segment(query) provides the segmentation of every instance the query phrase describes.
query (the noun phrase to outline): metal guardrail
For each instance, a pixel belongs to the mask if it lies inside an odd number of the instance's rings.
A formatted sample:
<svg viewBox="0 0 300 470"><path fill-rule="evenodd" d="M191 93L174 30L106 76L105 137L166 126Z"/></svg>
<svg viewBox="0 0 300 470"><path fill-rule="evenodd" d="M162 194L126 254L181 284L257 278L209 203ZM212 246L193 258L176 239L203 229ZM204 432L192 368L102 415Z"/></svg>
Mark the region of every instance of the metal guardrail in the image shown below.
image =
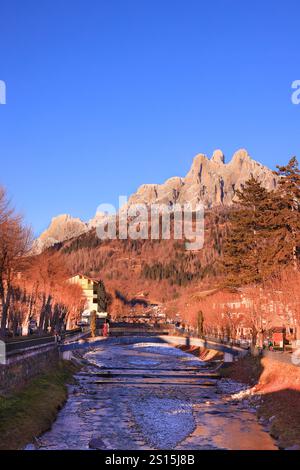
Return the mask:
<svg viewBox="0 0 300 470"><path fill-rule="evenodd" d="M32 338L24 340L8 342L6 344L6 353L10 355L18 352L25 349L30 348L37 346L42 346L52 344L56 343L55 342L55 338L54 336L51 336L47 337L42 337Z"/></svg>
<svg viewBox="0 0 300 470"><path fill-rule="evenodd" d="M63 338L76 335L82 333L82 328L75 328L77 329L70 330L66 330L63 335Z"/></svg>
<svg viewBox="0 0 300 470"><path fill-rule="evenodd" d="M161 329L155 329L145 328L134 326L136 327L129 327L131 328L123 327L112 327L110 330L110 336L112 337L125 336L147 336L168 335L169 331Z"/></svg>
<svg viewBox="0 0 300 470"><path fill-rule="evenodd" d="M22 351L40 346L47 346L52 344L54 345L56 341L55 336L44 336L40 337L30 337L26 339L19 340L9 341L5 343L6 349L6 354L10 356L11 355L17 354ZM71 330L67 331L62 335L62 339L71 337L80 334L81 330L82 329Z"/></svg>

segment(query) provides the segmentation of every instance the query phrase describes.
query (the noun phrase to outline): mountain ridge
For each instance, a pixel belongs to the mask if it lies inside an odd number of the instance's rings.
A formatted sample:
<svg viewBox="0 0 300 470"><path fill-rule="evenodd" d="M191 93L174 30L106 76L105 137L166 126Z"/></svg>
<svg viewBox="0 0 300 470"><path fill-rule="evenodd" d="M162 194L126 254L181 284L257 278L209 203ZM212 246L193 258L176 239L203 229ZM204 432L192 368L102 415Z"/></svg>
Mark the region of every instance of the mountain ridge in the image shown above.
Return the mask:
<svg viewBox="0 0 300 470"><path fill-rule="evenodd" d="M177 203L182 204L189 203L193 204L202 203L206 209L221 206L230 206L236 199L236 190L241 188L246 181L252 176L256 177L267 190L276 189L277 179L272 170L251 158L246 149L239 149L228 163L225 163L225 157L221 149L216 149L210 158L204 154L200 153L195 156L190 169L185 177L173 176L161 184L142 184L135 193L130 196L127 205L128 207L134 204L166 204L170 207ZM106 217L103 213L97 212L90 221L85 222L68 214L62 214L53 218L48 228L34 241L33 253L39 253L53 245L79 236L93 229Z"/></svg>

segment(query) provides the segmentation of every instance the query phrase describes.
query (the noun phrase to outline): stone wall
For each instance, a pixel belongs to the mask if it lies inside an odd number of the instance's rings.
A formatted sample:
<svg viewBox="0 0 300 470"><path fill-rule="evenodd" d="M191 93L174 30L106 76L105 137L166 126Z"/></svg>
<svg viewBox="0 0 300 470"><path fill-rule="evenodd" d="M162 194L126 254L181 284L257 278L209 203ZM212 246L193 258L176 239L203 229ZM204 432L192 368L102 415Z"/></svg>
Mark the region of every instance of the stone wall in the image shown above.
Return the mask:
<svg viewBox="0 0 300 470"><path fill-rule="evenodd" d="M55 366L58 362L59 358L59 353L58 348L54 347L42 350L33 354L22 357L18 357L6 365L0 365L0 395L7 395L21 388L32 378L44 372L51 367Z"/></svg>

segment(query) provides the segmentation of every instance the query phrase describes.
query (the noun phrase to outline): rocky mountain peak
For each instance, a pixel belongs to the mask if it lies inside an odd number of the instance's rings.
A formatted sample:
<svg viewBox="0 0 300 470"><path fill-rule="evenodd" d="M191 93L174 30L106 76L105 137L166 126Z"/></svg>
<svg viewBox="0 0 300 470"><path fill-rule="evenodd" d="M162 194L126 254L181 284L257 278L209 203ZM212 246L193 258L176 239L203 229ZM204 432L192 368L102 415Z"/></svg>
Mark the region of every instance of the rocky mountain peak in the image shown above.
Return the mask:
<svg viewBox="0 0 300 470"><path fill-rule="evenodd" d="M229 164L238 166L240 167L246 163L246 164L250 162L257 164L259 163L257 162L251 158L246 149L239 149L239 150L235 152Z"/></svg>
<svg viewBox="0 0 300 470"><path fill-rule="evenodd" d="M49 226L40 236L38 239L36 239L33 245L32 252L37 254L49 247L55 245L55 244L72 238L80 235L88 230L87 224L83 222L80 218L75 218L68 214L63 214L53 217Z"/></svg>
<svg viewBox="0 0 300 470"><path fill-rule="evenodd" d="M223 152L219 149L214 151L212 157L208 158L204 153L196 155L189 171L185 177L171 177L162 184L144 184L129 198L128 205L143 203L147 205L154 204L166 204L170 207L177 203L182 204L189 203L196 204L200 202L207 208L218 206L230 206L235 199L236 190L241 188L244 183L253 175L263 184L266 189L271 190L276 187L277 179L269 168L253 160L245 149L239 149L233 156L230 162L226 164ZM98 212L95 217L86 223L77 218L64 214L53 218L49 227L35 242L33 251L38 252L54 244L77 236L97 226L108 215Z"/></svg>
<svg viewBox="0 0 300 470"><path fill-rule="evenodd" d="M224 164L225 162L225 157L222 151L218 149L213 152L213 154L211 160L212 161L219 164Z"/></svg>
<svg viewBox="0 0 300 470"><path fill-rule="evenodd" d="M140 203L152 204L153 203L163 203L171 205L177 202L183 204L188 202L195 203L202 202L207 209L219 205L231 205L235 197L236 190L240 188L252 175L258 178L267 189L272 190L276 185L276 180L271 170L252 159L246 149L239 149L233 156L230 162L226 164L223 152L219 148L213 152L212 158L208 158L205 154L199 153L194 158L190 170L184 178L172 178L160 185L144 185L134 194L130 197L129 204Z"/></svg>

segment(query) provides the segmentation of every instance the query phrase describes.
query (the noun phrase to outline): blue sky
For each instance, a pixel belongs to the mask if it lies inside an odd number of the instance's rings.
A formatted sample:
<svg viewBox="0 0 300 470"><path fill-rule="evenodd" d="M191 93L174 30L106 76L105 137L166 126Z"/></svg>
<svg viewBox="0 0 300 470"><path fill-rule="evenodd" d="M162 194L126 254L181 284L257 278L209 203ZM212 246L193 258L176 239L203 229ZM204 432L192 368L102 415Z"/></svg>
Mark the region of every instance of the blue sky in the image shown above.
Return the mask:
<svg viewBox="0 0 300 470"><path fill-rule="evenodd" d="M0 182L5 185L16 207L21 211L37 233L47 226L52 216L66 212L86 220L92 217L98 205L104 202L116 204L119 194L131 195L141 183L162 182L169 177L186 174L196 153L203 152L209 154L216 148L221 148L229 159L235 150L244 146L255 159L273 168L277 163L284 164L292 154L300 156L299 128L300 124L300 107L291 103L291 83L300 77L300 31L299 26L300 4L298 0L273 1L207 0L42 0L2 0L0 4L0 78L7 84L7 105L0 105Z"/></svg>

